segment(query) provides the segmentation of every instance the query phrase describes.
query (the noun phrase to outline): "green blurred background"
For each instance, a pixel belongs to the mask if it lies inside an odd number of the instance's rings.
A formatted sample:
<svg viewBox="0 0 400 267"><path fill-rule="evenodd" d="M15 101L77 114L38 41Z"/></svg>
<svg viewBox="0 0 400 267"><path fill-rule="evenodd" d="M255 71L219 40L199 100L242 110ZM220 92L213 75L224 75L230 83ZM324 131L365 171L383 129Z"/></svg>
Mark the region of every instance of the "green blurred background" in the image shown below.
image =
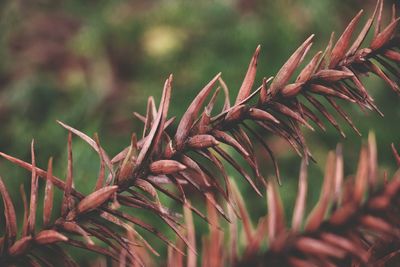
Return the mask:
<svg viewBox="0 0 400 267"><path fill-rule="evenodd" d="M132 131L141 133L142 124L131 115L134 110L144 114L147 97L152 95L159 101L163 83L170 73L174 73L174 84L170 115L181 116L197 92L220 70L231 91L232 101L240 85L253 52L258 43L262 46L256 79L259 84L264 76L274 75L299 44L312 33L317 34L311 53L324 49L332 31L340 32L361 7L371 14L376 1L294 0L272 1L250 0L193 1L177 0L154 1L148 0L125 1L121 0L109 1L25 1L0 1L0 150L28 161L30 140L35 137L38 165L45 168L48 157L55 156L57 176L64 177L66 165L66 132L54 120L59 119L91 136L98 131L103 146L110 155L114 155L127 145ZM399 143L400 117L399 100L385 84L372 77L367 85L385 117L370 112L366 115L354 106L343 105L351 113L365 140L369 130L376 131L379 157L382 169L394 171L394 163L390 151L390 142ZM347 173L353 173L362 141L339 117L348 139L342 139L333 127L327 126L327 133L304 131L310 148L318 162L312 165L310 171L309 210L318 197L326 154L339 142L344 144L345 166ZM300 160L284 141L272 136L267 137L279 160L284 184L282 190L288 218L294 202ZM85 144L74 139L75 185L80 191L88 193L93 186L98 169L97 155ZM22 183L29 189L29 174L0 159L0 174L8 185L14 199L19 200L18 186ZM257 198L248 186L237 179L247 202L249 210L255 220L266 211L265 199ZM165 250L160 242L149 236L152 243L164 254ZM268 161L265 176L274 174ZM386 1L386 10L388 14L393 1ZM206 225L200 223L198 227L203 234ZM17 209L22 210L20 201L16 201ZM82 264L87 262L87 257L82 256ZM238 177L234 171L231 176Z"/></svg>

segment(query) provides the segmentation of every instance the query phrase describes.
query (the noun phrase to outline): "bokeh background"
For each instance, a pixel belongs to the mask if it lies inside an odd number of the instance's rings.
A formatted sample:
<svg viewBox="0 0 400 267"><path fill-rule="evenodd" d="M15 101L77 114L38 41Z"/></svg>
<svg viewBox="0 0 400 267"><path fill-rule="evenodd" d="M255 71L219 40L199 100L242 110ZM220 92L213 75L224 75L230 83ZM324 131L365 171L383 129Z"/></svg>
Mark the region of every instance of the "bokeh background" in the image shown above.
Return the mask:
<svg viewBox="0 0 400 267"><path fill-rule="evenodd" d="M317 34L311 53L324 49L333 30L339 34L360 8L371 14L376 1L296 0L267 1L251 0L189 1L185 0L85 1L10 0L0 2L0 150L28 161L30 157L29 144L35 137L38 165L45 168L48 157L55 156L57 175L64 178L66 166L66 132L54 120L59 119L91 136L98 131L103 146L110 155L114 155L128 144L131 132L141 133L142 124L131 115L134 110L144 114L147 97L152 95L159 101L163 83L170 73L174 73L174 87L169 115L181 116L197 92L220 70L231 91L232 101L240 86L253 51L258 44L262 45L256 81L261 81L264 76L274 75L299 44L312 33ZM353 106L345 105L363 135L362 140L341 119L347 138L341 138L334 128L327 126L327 133L304 131L317 162L310 167L309 210L318 197L327 150L333 150L338 142L344 143L345 167L348 173L354 173L359 150L370 129L376 133L382 170L394 171L394 164L389 145L393 142L399 144L400 120L399 98L384 84L371 76L367 85L385 117L372 113L365 114ZM282 188L287 215L291 212L295 197L300 160L284 141L272 136L267 137L278 158L284 183ZM75 186L85 193L92 188L98 169L98 158L86 144L74 139ZM0 159L0 174L7 183L14 199L19 199L18 187L22 182L29 191L29 174ZM246 184L237 179L255 222L266 210L266 201L255 196ZM158 240L148 235L149 240L164 256L166 249ZM82 266L94 258L93 254L81 254L80 258ZM273 174L272 165L266 162L265 176ZM198 222L199 235L206 232L207 225ZM385 12L389 13L390 7L396 0L387 0ZM17 209L22 211L22 204L17 201ZM161 229L168 231L165 226L159 225ZM233 177L239 176L234 172L230 172Z"/></svg>

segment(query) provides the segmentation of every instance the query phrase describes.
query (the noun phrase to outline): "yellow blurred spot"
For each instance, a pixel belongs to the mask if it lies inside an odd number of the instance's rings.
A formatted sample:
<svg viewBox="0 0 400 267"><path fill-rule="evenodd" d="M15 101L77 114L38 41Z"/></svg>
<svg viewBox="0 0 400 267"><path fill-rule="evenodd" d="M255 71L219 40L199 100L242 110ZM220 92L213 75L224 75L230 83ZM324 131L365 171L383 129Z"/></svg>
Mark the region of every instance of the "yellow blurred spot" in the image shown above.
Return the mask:
<svg viewBox="0 0 400 267"><path fill-rule="evenodd" d="M182 48L184 40L184 34L180 31L171 27L165 26L157 26L152 28L151 28L144 34L143 41L143 46L145 51L149 56L156 57L164 57L168 55L177 51Z"/></svg>

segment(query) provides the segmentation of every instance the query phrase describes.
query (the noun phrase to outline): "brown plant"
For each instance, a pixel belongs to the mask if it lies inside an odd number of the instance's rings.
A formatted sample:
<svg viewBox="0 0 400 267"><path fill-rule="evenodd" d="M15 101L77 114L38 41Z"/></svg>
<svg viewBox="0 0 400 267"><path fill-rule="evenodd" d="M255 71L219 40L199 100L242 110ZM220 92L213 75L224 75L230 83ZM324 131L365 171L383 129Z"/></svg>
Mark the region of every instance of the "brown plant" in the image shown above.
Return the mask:
<svg viewBox="0 0 400 267"><path fill-rule="evenodd" d="M265 257L286 256L286 248L305 255L305 261L331 263L331 257L340 260L358 258L362 264L366 258L343 248L336 248L335 253L328 250L334 245L327 245L325 254L315 254L313 249L321 243L322 237L314 234L327 233L325 243L340 242L329 234L336 233L336 226L343 230L364 227L379 234L386 234L391 218L387 217L377 222L374 214L360 203L368 184L370 190L375 189L376 176L365 171L366 150L361 151L360 170L353 187L345 187L348 191L339 202L341 184L336 171L328 170L320 201L306 227L311 236L286 236L282 220L282 211L273 179L268 182L261 174L254 147L258 143L273 160L277 179L280 184L279 171L275 157L262 135L269 132L285 139L303 159L305 166L312 157L300 128L303 125L312 130L311 121L324 130L324 125L315 112L321 113L344 137L339 124L321 101L321 96L359 133L350 118L339 105L340 100L357 104L360 108L379 111L359 77L373 73L383 80L399 95L400 38L395 34L400 20L394 12L390 24L382 27L383 1L379 0L375 10L353 42L351 41L362 14L358 12L335 44L332 37L325 51L316 53L292 83L292 77L312 45L313 34L293 53L274 78L265 79L257 89L253 90L260 47L256 49L234 103L230 104L228 88L219 73L196 96L179 122L175 133L168 128L176 118L167 119L172 87L172 74L165 82L162 97L157 110L153 97L149 97L146 115L135 114L144 124L142 139L138 140L136 134L132 134L131 144L112 159L102 147L96 134L94 139L64 123L58 122L69 131L67 173L65 181L53 175L51 158L46 171L36 166L34 145L32 141L32 162L28 163L1 152L2 157L30 171L32 175L29 207L24 191L21 190L25 208L21 236L17 235L18 230L14 205L4 184L0 179L0 188L4 204L5 236L0 239L0 264L46 265L53 266L61 260L68 266L77 265L67 251L57 243L63 243L99 253L122 265L146 265L147 256L143 257L140 247L145 246L153 253L158 254L132 226L140 227L156 235L173 249L173 254L183 258L185 245L189 248L188 259L194 267L196 251L193 228L189 222L187 229L189 236L184 233L181 219L161 203L157 194L161 193L183 204L186 219L190 221L190 210L212 225L217 225L217 212L232 224L236 223L235 214L240 214L250 237L251 230L243 213L246 209L237 199L238 193L228 175L222 159L236 170L260 196L262 185L266 187L270 213L267 219L260 224L260 237L268 229L269 242L275 245ZM72 137L73 133L86 142L100 155L100 169L93 192L86 196L74 188ZM127 210L139 209L151 212L171 228L181 238L177 246L159 231ZM294 217L294 231L298 230L302 221L305 194L304 166L300 177L301 187ZM43 227L37 227L38 178L46 180ZM190 203L186 194L191 187L199 192L209 205L207 216ZM61 216L51 223L50 217L53 207L53 186L62 191ZM325 213L333 199L337 202L339 215L331 215L341 223L333 227L330 221L323 223ZM224 105L218 115L211 115L220 89L213 90L218 83L225 94ZM237 162L221 143L233 148L241 155L255 174L249 174L244 166ZM209 257L206 266L219 266L218 250L209 246L204 249ZM374 22L375 29L368 47L360 48ZM378 195L389 200L396 199L399 193L386 190ZM336 181L336 192L334 197L326 193L332 181ZM224 242L220 234L213 234L213 241L219 247ZM302 264L303 257L296 254L290 264ZM219 175L210 171L205 164L204 159L219 171ZM258 249L257 240L249 246L251 256ZM165 183L175 185L177 193L163 187ZM346 225L352 215L358 220L356 224ZM341 213L352 207L351 216ZM46 257L50 252L56 255L56 260ZM314 106L314 112L305 105ZM333 168L333 158L328 168ZM399 183L393 182L393 188Z"/></svg>
<svg viewBox="0 0 400 267"><path fill-rule="evenodd" d="M400 171L396 172L390 182L384 177L379 179L376 152L376 145L374 136L370 135L368 145L361 149L356 175L344 179L342 148L339 144L335 153L331 151L328 155L323 183L319 200L308 217L304 220L307 191L307 163L303 160L300 169L298 193L293 213L291 226L286 226L280 195L272 182L267 189L268 214L260 219L257 225L253 226L239 191L235 190L236 199L242 221L242 235L238 235L238 222L232 224L231 230L227 233L230 241L228 246L215 240L220 240L224 233L211 226L209 238L203 239L204 245L207 249L203 252L203 261L207 267L220 266L347 266L397 266L391 265L399 262L400 248L398 238L400 231L398 224L400 220L398 206L400 191ZM238 255L240 236L244 236L244 251L242 255ZM216 256L212 253L217 253L218 262L208 261ZM213 224L218 226L219 222L216 217ZM263 248L265 242L268 246L266 252ZM174 262L168 266L175 266L180 264Z"/></svg>

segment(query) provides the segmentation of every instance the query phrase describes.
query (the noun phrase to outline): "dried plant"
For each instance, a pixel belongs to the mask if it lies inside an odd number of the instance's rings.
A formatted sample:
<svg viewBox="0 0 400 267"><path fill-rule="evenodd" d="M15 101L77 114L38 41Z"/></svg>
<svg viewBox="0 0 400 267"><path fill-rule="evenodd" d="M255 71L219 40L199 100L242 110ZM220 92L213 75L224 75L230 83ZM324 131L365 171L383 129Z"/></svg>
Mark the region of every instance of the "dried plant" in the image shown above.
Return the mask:
<svg viewBox="0 0 400 267"><path fill-rule="evenodd" d="M277 260L288 255L291 264L336 263L340 260L365 262L368 255L359 251L377 240L362 231L386 235L390 224L397 215L396 211L384 212L395 208L390 202L384 207L370 207L378 197L394 201L398 198L396 178L391 186L362 202L367 186L372 192L376 187L376 165L364 166L372 154L371 149L361 151L360 167L354 186L346 186L344 195L340 193L341 183L339 170L327 170L320 202L306 225L306 234L285 234L279 197L273 180L268 181L262 176L254 146L260 144L273 161L277 179L280 184L279 170L274 156L263 136L270 133L284 138L304 160L300 180L301 188L294 215L293 232L297 233L302 222L306 185L305 166L312 157L300 128L303 125L312 130L311 121L324 130L324 126L316 113L320 113L344 136L343 132L334 117L328 110L323 98L359 133L350 118L339 105L340 100L357 104L360 108L379 111L359 77L373 73L386 82L399 95L400 40L396 33L399 21L393 9L392 21L386 26L382 26L383 1L378 1L375 11L352 42L362 11L351 21L336 43L331 39L326 49L315 54L307 65L300 70L300 65L312 45L313 34L293 53L274 78L265 79L257 89L253 90L260 47L256 49L234 103L230 104L228 88L219 73L197 95L179 122L175 132L169 128L176 118L168 118L172 86L172 74L165 82L162 97L157 110L154 98L149 97L146 115L135 114L144 124L143 137L138 140L136 134L132 134L131 144L113 158L102 148L98 136L93 138L63 123L58 122L69 131L67 173L65 181L53 175L51 158L47 171L36 167L34 145L32 141L32 162L28 163L0 152L2 157L30 171L32 175L29 204L24 190L20 190L25 208L21 235L17 235L18 229L14 206L4 183L0 179L0 188L4 203L5 235L0 241L0 265L56 265L62 260L67 267L77 265L61 243L100 253L121 265L147 265L148 256L143 257L142 246L157 255L157 253L133 227L140 227L154 234L170 246L172 256L183 258L185 246L189 248L187 259L193 267L196 262L196 249L192 224L184 227L179 216L161 204L159 194L163 194L183 204L186 221L191 221L191 211L212 225L217 224L219 214L235 226L237 214L243 219L249 243L247 254L252 256L258 248L260 240L254 239L242 202L237 200L238 192L227 174L223 161L233 167L260 196L263 185L267 190L269 217L260 223L257 237L267 232L271 248L264 258L253 257L252 261ZM72 134L84 140L99 154L100 170L92 193L86 196L74 188ZM180 238L177 245L152 226L133 214L134 208L151 212L171 228ZM214 246L205 246L205 266L220 266L223 237L215 231L212 235ZM208 204L208 216L204 214L188 200L186 195L192 187L199 192ZM38 178L46 180L42 227L37 224ZM52 221L54 185L63 193L60 217ZM221 143L231 147L238 152L254 173L249 174ZM220 113L212 114L220 89L214 90L218 83L226 96ZM335 211L328 221L322 222L331 202L335 202ZM367 48L360 47L375 22L375 28ZM329 169L340 162L340 156L327 161ZM326 194L334 180L336 190L334 195ZM220 173L211 172L203 161L207 161ZM163 186L167 183L176 187L176 193ZM354 231L354 240L348 236L347 230ZM375 212L376 208L386 214L379 217ZM292 83L292 77L297 69L300 73ZM52 252L57 257L47 257ZM325 250L318 246L323 243ZM348 224L350 218L355 220Z"/></svg>
<svg viewBox="0 0 400 267"><path fill-rule="evenodd" d="M358 168L356 174L344 180L342 148L339 144L335 153L330 151L326 164L325 174L319 200L308 217L304 220L307 191L307 165L303 159L300 169L298 192L290 227L286 226L280 195L275 185L271 182L267 189L268 214L260 219L255 228L252 224L239 191L235 190L236 198L242 223L242 235L238 235L238 229L237 222L233 223L231 229L228 233L230 242L229 247L219 240L223 240L223 233L210 225L210 236L203 240L205 249L203 253L204 266L317 266L393 266L400 258L399 227L399 216L398 203L400 195L400 171L396 173L389 182L385 176L379 179L376 152L376 146L374 136L370 134L368 146L362 148L359 158ZM238 255L240 236L244 236L244 250L243 255ZM211 215L216 212L211 210L210 218L214 218L213 225L219 225L218 219ZM264 252L263 243L268 243L268 249ZM174 262L168 266L176 266L180 264ZM218 262L209 260L217 258Z"/></svg>

